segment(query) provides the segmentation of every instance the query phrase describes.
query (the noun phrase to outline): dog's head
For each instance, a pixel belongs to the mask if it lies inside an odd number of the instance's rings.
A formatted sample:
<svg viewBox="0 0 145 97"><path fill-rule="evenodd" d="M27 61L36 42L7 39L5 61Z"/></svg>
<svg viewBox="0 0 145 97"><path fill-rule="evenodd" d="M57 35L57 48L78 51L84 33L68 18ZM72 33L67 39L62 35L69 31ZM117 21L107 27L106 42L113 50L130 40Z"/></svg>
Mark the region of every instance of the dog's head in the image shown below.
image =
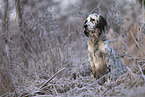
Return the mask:
<svg viewBox="0 0 145 97"><path fill-rule="evenodd" d="M94 13L95 14L90 14L86 19L84 25L84 32L87 37L89 37L89 34L92 33L97 33L95 32L97 28L98 29L100 34L103 30L104 32L104 30L107 25L106 19L102 16L98 14Z"/></svg>

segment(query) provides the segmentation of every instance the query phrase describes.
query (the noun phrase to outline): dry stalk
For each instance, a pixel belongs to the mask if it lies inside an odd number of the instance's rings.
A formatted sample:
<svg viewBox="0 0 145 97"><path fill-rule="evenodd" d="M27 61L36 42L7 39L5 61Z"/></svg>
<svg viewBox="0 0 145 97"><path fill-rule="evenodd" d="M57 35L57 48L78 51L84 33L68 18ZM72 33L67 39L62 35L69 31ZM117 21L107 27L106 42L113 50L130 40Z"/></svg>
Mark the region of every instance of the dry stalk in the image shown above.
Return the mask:
<svg viewBox="0 0 145 97"><path fill-rule="evenodd" d="M127 48L128 52L131 57L133 56L133 54L129 49L129 48L123 40L121 38L121 41L126 48ZM115 33L119 39L120 36L116 33Z"/></svg>
<svg viewBox="0 0 145 97"><path fill-rule="evenodd" d="M132 32L130 31L129 31L133 39L138 47L143 53L145 55L144 51L143 50L138 43L135 38Z"/></svg>
<svg viewBox="0 0 145 97"><path fill-rule="evenodd" d="M142 76L144 79L145 81L145 76L140 65L138 65L140 71L142 75Z"/></svg>
<svg viewBox="0 0 145 97"><path fill-rule="evenodd" d="M54 90L57 96L58 96L58 93L54 85L53 86Z"/></svg>
<svg viewBox="0 0 145 97"><path fill-rule="evenodd" d="M47 81L41 86L40 87L38 90L39 90L46 86L53 78L65 69L65 67L61 69L57 72Z"/></svg>

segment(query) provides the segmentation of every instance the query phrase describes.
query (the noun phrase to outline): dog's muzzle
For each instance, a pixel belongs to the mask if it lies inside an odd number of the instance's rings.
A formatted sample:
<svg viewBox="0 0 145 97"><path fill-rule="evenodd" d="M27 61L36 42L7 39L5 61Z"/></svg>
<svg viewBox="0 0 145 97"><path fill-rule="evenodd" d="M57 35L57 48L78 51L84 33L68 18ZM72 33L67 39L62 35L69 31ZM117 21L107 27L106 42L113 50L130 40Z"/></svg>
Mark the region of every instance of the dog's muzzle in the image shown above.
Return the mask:
<svg viewBox="0 0 145 97"><path fill-rule="evenodd" d="M84 33L88 38L89 36L89 32L87 30L88 25L86 24L84 24L83 28L84 26Z"/></svg>
<svg viewBox="0 0 145 97"><path fill-rule="evenodd" d="M87 29L88 25L87 27L87 23L86 25L85 23L83 27L86 29Z"/></svg>

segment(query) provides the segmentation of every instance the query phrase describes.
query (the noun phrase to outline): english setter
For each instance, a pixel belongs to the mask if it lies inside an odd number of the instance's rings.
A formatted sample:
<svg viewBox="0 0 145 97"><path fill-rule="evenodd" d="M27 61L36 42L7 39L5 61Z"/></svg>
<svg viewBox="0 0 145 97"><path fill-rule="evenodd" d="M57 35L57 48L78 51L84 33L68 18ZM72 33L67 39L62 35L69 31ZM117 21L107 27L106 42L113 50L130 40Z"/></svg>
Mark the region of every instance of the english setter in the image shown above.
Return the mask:
<svg viewBox="0 0 145 97"><path fill-rule="evenodd" d="M109 43L109 42L106 37L105 32L105 28L107 27L107 23L105 18L102 15L94 13L95 14L90 14L86 19L84 25L84 34L89 38L88 47L88 52L89 60L91 65L92 71L94 78L98 79L101 78L101 76L102 78L99 82L99 84L103 84L105 81L106 80L104 76L103 78L102 75L103 76L109 72L110 71L114 70L114 74L113 72L112 75L110 75L111 80L117 78L114 76L118 76L120 75L125 71L127 70L125 65L123 64L121 60L116 58L115 55L115 53Z"/></svg>

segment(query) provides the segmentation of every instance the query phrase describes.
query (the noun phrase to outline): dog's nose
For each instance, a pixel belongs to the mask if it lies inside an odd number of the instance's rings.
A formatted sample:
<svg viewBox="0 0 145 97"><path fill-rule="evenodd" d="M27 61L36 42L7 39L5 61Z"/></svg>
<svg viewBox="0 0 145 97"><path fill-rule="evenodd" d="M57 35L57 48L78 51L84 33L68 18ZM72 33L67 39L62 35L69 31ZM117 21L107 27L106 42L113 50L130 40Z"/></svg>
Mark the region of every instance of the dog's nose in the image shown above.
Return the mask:
<svg viewBox="0 0 145 97"><path fill-rule="evenodd" d="M83 24L85 25L82 27L87 28L87 24Z"/></svg>

